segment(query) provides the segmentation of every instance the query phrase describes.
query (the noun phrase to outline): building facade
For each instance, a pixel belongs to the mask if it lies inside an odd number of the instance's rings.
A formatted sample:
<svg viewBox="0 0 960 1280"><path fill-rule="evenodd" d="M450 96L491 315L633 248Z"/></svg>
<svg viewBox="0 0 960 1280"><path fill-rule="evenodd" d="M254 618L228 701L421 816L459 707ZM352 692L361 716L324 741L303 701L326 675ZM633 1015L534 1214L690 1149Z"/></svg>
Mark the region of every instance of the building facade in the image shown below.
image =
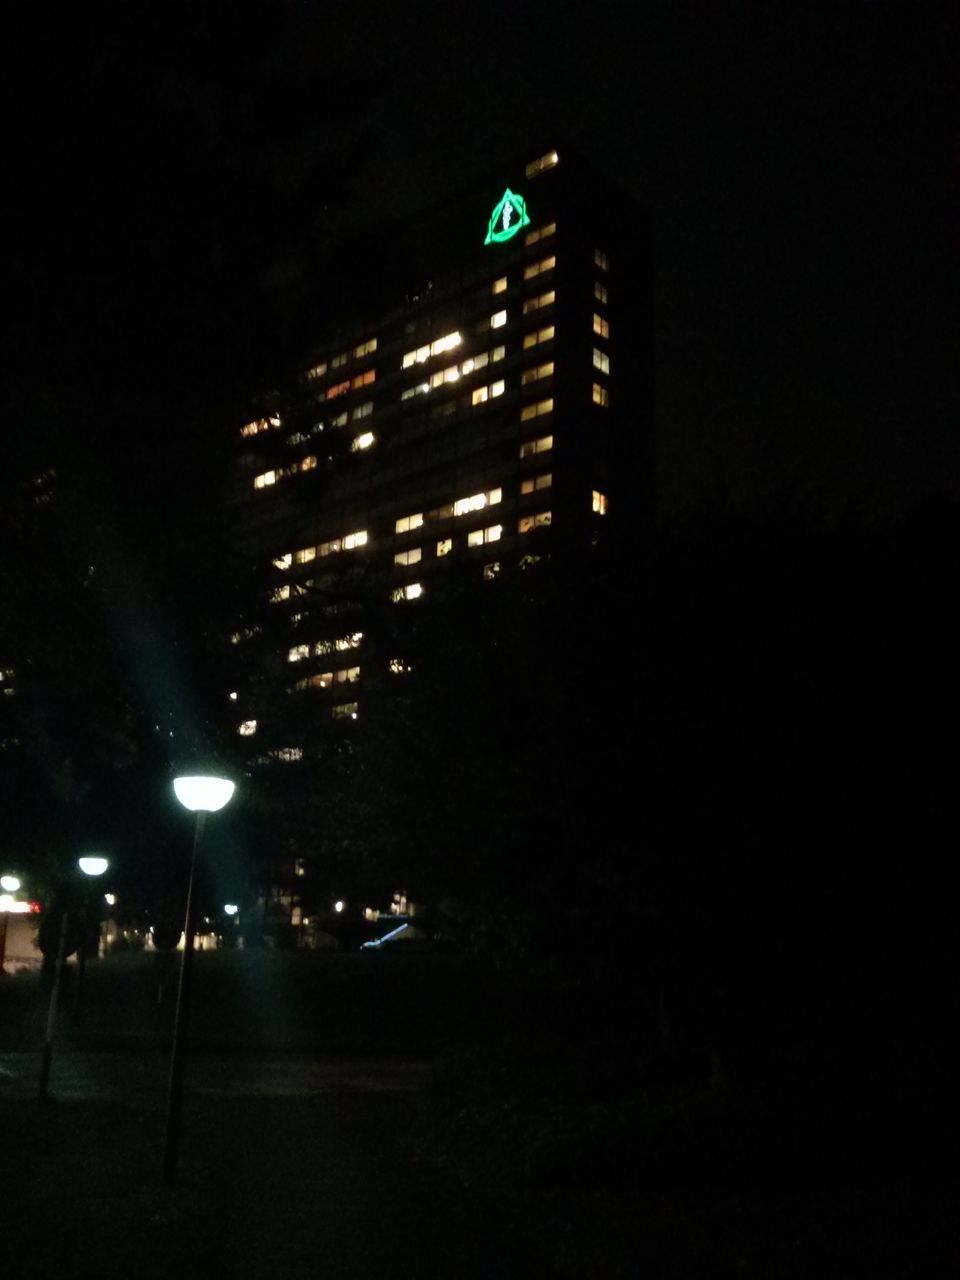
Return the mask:
<svg viewBox="0 0 960 1280"><path fill-rule="evenodd" d="M506 167L417 220L403 249L411 256L411 288L391 303L367 300L361 287L350 315L335 316L288 388L266 396L238 432L230 517L239 547L263 572L270 626L239 631L232 639L281 671L284 694L312 700L313 713L361 733L378 684L403 670L403 654L378 647L373 601L394 611L416 610L454 565L472 567L483 581L532 568L549 558L574 580L588 574L591 550L605 537L638 543L652 516L654 492L650 240L641 211L569 149L557 143ZM282 710L239 687L230 694L236 700L237 728L258 763L295 764L310 746L281 737ZM296 923L299 916L295 876L278 874L273 896Z"/></svg>

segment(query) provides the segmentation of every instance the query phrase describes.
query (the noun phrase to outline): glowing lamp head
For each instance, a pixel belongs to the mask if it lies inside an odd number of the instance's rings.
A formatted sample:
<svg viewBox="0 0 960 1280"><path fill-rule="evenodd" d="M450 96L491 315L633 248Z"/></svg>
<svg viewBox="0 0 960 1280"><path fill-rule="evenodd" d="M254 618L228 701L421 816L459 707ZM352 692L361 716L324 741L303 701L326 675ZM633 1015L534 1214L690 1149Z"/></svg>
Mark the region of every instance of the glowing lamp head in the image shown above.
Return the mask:
<svg viewBox="0 0 960 1280"><path fill-rule="evenodd" d="M7 893L14 894L21 888L21 881L16 875L5 874L0 877L0 887Z"/></svg>
<svg viewBox="0 0 960 1280"><path fill-rule="evenodd" d="M214 812L223 808L234 795L235 785L231 780L213 776L185 776L176 778L172 784L177 798L184 807L192 811Z"/></svg>
<svg viewBox="0 0 960 1280"><path fill-rule="evenodd" d="M78 859L78 865L81 871L87 876L96 877L105 873L109 865L108 861L105 857L99 856L85 856Z"/></svg>
<svg viewBox="0 0 960 1280"><path fill-rule="evenodd" d="M344 902L341 900L337 900L334 904L334 908L335 912L340 913L344 910Z"/></svg>
<svg viewBox="0 0 960 1280"><path fill-rule="evenodd" d="M107 905L112 906L116 905L116 895L112 893L104 893L104 900Z"/></svg>
<svg viewBox="0 0 960 1280"><path fill-rule="evenodd" d="M223 909L225 914L229 916L235 916L238 912L238 904L230 903L225 904Z"/></svg>

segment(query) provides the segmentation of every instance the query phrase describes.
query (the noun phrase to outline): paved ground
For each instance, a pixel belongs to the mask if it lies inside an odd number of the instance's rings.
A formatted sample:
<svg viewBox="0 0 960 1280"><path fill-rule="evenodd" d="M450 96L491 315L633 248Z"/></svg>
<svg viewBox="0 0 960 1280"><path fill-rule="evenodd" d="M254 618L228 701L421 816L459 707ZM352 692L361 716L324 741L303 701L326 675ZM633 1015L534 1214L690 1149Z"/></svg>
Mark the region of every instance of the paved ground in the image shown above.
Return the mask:
<svg viewBox="0 0 960 1280"><path fill-rule="evenodd" d="M292 1098L319 1095L411 1093L425 1085L431 1066L429 1059L376 1056L317 1057L310 1055L233 1054L194 1053L188 1059L185 1083L185 1092L233 1098L250 1097ZM167 1087L169 1052L108 1051L100 1052L59 1049L54 1053L49 1088L50 1095L63 1101L112 1101L120 1103L139 1103L162 1097ZM0 1098L32 1098L36 1094L40 1058L38 1052L0 1053Z"/></svg>

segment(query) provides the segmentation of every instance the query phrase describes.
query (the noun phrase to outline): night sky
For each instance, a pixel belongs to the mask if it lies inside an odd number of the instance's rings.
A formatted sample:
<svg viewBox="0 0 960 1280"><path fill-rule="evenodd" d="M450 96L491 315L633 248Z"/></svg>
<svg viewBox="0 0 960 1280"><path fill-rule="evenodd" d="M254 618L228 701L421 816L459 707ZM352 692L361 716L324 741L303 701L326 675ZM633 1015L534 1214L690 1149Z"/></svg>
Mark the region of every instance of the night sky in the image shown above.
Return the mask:
<svg viewBox="0 0 960 1280"><path fill-rule="evenodd" d="M4 213L6 418L35 441L68 437L74 452L109 456L112 441L152 443L163 476L196 455L203 425L227 418L256 352L287 341L277 305L286 283L360 229L417 211L524 149L560 133L653 214L656 229L657 399L661 499L666 510L693 502L712 484L752 497L798 483L833 505L883 512L960 483L952 376L954 255L947 226L955 201L949 60L953 24L930 8L865 3L780 5L398 6L121 6L71 17L38 5L6 52L4 125L8 199Z"/></svg>

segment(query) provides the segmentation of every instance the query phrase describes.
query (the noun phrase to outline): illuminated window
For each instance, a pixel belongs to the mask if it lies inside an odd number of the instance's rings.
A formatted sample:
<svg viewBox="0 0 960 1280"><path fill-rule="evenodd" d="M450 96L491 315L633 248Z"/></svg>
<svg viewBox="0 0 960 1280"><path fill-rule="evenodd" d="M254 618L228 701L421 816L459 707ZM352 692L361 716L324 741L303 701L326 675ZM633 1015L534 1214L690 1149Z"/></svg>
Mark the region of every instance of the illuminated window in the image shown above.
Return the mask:
<svg viewBox="0 0 960 1280"><path fill-rule="evenodd" d="M508 281L506 276L502 276L493 282L492 289L492 294L498 294L505 291L507 289Z"/></svg>
<svg viewBox="0 0 960 1280"><path fill-rule="evenodd" d="M248 737L253 736L256 732L258 723L256 719L251 719L242 722L238 725L237 732L240 736Z"/></svg>
<svg viewBox="0 0 960 1280"><path fill-rule="evenodd" d="M496 328L504 326L507 322L507 310L501 310L490 317L490 328Z"/></svg>
<svg viewBox="0 0 960 1280"><path fill-rule="evenodd" d="M596 348L593 348L592 357L593 367L605 374L609 374L610 366L609 356L605 353Z"/></svg>
<svg viewBox="0 0 960 1280"><path fill-rule="evenodd" d="M375 442L375 434L371 431L367 431L357 436L353 441L351 445L351 451L361 451L370 448Z"/></svg>
<svg viewBox="0 0 960 1280"><path fill-rule="evenodd" d="M609 325L608 321L597 313L593 313L593 333L605 339L609 338Z"/></svg>
<svg viewBox="0 0 960 1280"><path fill-rule="evenodd" d="M536 176L540 173L557 165L559 161L559 157L557 151L551 151L537 158L526 165L525 176L529 178Z"/></svg>
<svg viewBox="0 0 960 1280"><path fill-rule="evenodd" d="M351 420L355 421L363 419L372 415L373 409L373 401L367 401L355 407L351 412Z"/></svg>
<svg viewBox="0 0 960 1280"><path fill-rule="evenodd" d="M609 260L607 254L603 251L599 249L594 249L594 264L600 269L605 271L609 270Z"/></svg>
<svg viewBox="0 0 960 1280"><path fill-rule="evenodd" d="M271 470L258 475L254 479L254 485L255 489L261 489L267 486L274 485L277 481L277 471Z"/></svg>
<svg viewBox="0 0 960 1280"><path fill-rule="evenodd" d="M544 342L553 340L555 336L555 327L552 324L539 330L530 332L524 336L523 344L524 350Z"/></svg>
<svg viewBox="0 0 960 1280"><path fill-rule="evenodd" d="M542 473L534 477L530 477L522 480L520 489L521 495L525 495L548 488L552 485L552 473Z"/></svg>
<svg viewBox="0 0 960 1280"><path fill-rule="evenodd" d="M317 548L313 547L308 547L299 549L294 552L294 562L297 564L307 563L315 559L317 554Z"/></svg>
<svg viewBox="0 0 960 1280"><path fill-rule="evenodd" d="M291 663L310 657L310 646L306 644L301 644L293 647L288 651L287 660Z"/></svg>
<svg viewBox="0 0 960 1280"><path fill-rule="evenodd" d="M395 563L399 565L409 565L417 563L422 559L422 548L417 547L395 554L394 559Z"/></svg>
<svg viewBox="0 0 960 1280"><path fill-rule="evenodd" d="M344 366L351 357L349 352L343 352L333 357L330 362L330 366L332 370L338 369Z"/></svg>
<svg viewBox="0 0 960 1280"><path fill-rule="evenodd" d="M349 411L345 410L331 419L331 425L334 427L340 427L346 425L349 420Z"/></svg>
<svg viewBox="0 0 960 1280"><path fill-rule="evenodd" d="M521 556L518 563L521 570L526 570L542 562L543 556L536 554L526 554Z"/></svg>
<svg viewBox="0 0 960 1280"><path fill-rule="evenodd" d="M277 413L266 418L261 418L248 423L240 428L240 435L243 437L248 437L260 434L280 427L281 423L281 418Z"/></svg>
<svg viewBox="0 0 960 1280"><path fill-rule="evenodd" d="M533 440L527 441L521 444L519 453L520 459L532 456L551 450L553 447L553 435L546 435Z"/></svg>
<svg viewBox="0 0 960 1280"><path fill-rule="evenodd" d="M551 361L524 371L521 378L521 385L526 385L530 383L553 375L554 371L554 363Z"/></svg>
<svg viewBox="0 0 960 1280"><path fill-rule="evenodd" d="M410 672L412 668L409 663L400 658L390 658L388 665L388 670L393 674L405 674Z"/></svg>
<svg viewBox="0 0 960 1280"><path fill-rule="evenodd" d="M363 633L359 631L342 637L318 641L314 645L313 650L314 656L323 656L332 652L345 652L359 647L363 638Z"/></svg>
<svg viewBox="0 0 960 1280"><path fill-rule="evenodd" d="M457 517L485 508L490 505L497 505L502 499L502 488L497 488L455 500L453 504L452 514Z"/></svg>
<svg viewBox="0 0 960 1280"><path fill-rule="evenodd" d="M350 382L347 380L329 387L326 391L324 398L328 401L338 397L350 391Z"/></svg>
<svg viewBox="0 0 960 1280"><path fill-rule="evenodd" d="M336 719L349 719L356 720L358 717L358 702L350 702L334 705L331 709L332 717Z"/></svg>
<svg viewBox="0 0 960 1280"><path fill-rule="evenodd" d="M449 538L438 540L436 547L436 555L439 557L445 556L451 552L453 545L453 540Z"/></svg>
<svg viewBox="0 0 960 1280"><path fill-rule="evenodd" d="M417 582L415 583L410 583L398 588L392 592L392 600L396 602L409 601L418 599L424 594L424 588L422 583Z"/></svg>
<svg viewBox="0 0 960 1280"><path fill-rule="evenodd" d="M607 514L608 502L606 495L596 490L592 490L592 508L593 512L601 515Z"/></svg>
<svg viewBox="0 0 960 1280"><path fill-rule="evenodd" d="M499 541L502 535L502 525L497 524L484 529L480 529L469 532L467 536L467 546L476 546Z"/></svg>
<svg viewBox="0 0 960 1280"><path fill-rule="evenodd" d="M500 575L500 562L496 561L487 564L483 566L483 578L488 581L493 579Z"/></svg>
<svg viewBox="0 0 960 1280"><path fill-rule="evenodd" d="M555 268L556 264L556 259L554 255L534 263L529 264L524 271L524 280L532 279L539 275Z"/></svg>
<svg viewBox="0 0 960 1280"><path fill-rule="evenodd" d="M288 552L272 560L273 565L278 568L284 570L289 568L292 562L292 554Z"/></svg>
<svg viewBox="0 0 960 1280"><path fill-rule="evenodd" d="M271 757L286 763L300 761L303 756L303 749L299 747L284 747L269 753Z"/></svg>
<svg viewBox="0 0 960 1280"><path fill-rule="evenodd" d="M326 362L321 362L306 371L305 377L309 380L317 380L325 375L328 367Z"/></svg>
<svg viewBox="0 0 960 1280"><path fill-rule="evenodd" d="M371 369L353 378L350 383L351 389L355 390L371 384L376 380L376 371Z"/></svg>
<svg viewBox="0 0 960 1280"><path fill-rule="evenodd" d="M395 526L395 533L404 533L422 527L424 518L422 513L416 513L397 520Z"/></svg>
<svg viewBox="0 0 960 1280"><path fill-rule="evenodd" d="M592 383L592 399L594 403L602 407L609 407L609 392L606 388L597 383Z"/></svg>
<svg viewBox="0 0 960 1280"><path fill-rule="evenodd" d="M360 358L377 350L377 338L375 337L359 345L354 350L352 355L356 358Z"/></svg>
<svg viewBox="0 0 960 1280"><path fill-rule="evenodd" d="M555 291L551 290L541 295L526 300L523 305L523 314L527 314L538 309L548 306L553 305L555 301Z"/></svg>
<svg viewBox="0 0 960 1280"><path fill-rule="evenodd" d="M500 396L504 393L505 387L504 380L500 380L490 385L477 388L472 392L472 404L475 405Z"/></svg>
<svg viewBox="0 0 960 1280"><path fill-rule="evenodd" d="M608 292L606 286L599 282L594 282L594 298L599 302L606 305L608 301Z"/></svg>
<svg viewBox="0 0 960 1280"><path fill-rule="evenodd" d="M404 354L401 367L407 368L416 363L424 363L432 356L439 354L459 346L462 341L462 334L458 331L454 331L418 348Z"/></svg>
<svg viewBox="0 0 960 1280"><path fill-rule="evenodd" d="M556 230L556 223L551 223L541 228L530 232L525 238L525 246L529 247L543 239L545 239L555 234Z"/></svg>
<svg viewBox="0 0 960 1280"><path fill-rule="evenodd" d="M273 591L269 597L270 603L278 603L289 599L291 594L291 588L289 584L284 584Z"/></svg>
<svg viewBox="0 0 960 1280"><path fill-rule="evenodd" d="M552 397L544 400L526 405L521 409L521 421L526 421L552 412L554 405Z"/></svg>
<svg viewBox="0 0 960 1280"><path fill-rule="evenodd" d="M537 528L549 526L552 522L552 516L550 511L545 511L527 516L521 517L518 524L518 532L521 534L527 533Z"/></svg>
<svg viewBox="0 0 960 1280"><path fill-rule="evenodd" d="M360 666L354 666L349 668L339 670L334 673L334 679L335 683L354 683L360 680Z"/></svg>

